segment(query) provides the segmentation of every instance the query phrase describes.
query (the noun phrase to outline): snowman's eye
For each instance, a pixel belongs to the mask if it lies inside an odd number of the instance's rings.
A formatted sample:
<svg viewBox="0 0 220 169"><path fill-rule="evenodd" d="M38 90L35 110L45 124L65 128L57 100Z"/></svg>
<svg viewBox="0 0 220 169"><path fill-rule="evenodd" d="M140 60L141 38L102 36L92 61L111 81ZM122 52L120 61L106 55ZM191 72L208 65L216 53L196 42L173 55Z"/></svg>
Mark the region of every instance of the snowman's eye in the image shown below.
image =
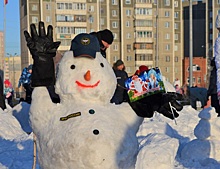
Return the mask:
<svg viewBox="0 0 220 169"><path fill-rule="evenodd" d="M102 63L99 64L101 65L99 66L104 67L104 64Z"/></svg>
<svg viewBox="0 0 220 169"><path fill-rule="evenodd" d="M70 67L71 69L75 69L75 65L71 65Z"/></svg>

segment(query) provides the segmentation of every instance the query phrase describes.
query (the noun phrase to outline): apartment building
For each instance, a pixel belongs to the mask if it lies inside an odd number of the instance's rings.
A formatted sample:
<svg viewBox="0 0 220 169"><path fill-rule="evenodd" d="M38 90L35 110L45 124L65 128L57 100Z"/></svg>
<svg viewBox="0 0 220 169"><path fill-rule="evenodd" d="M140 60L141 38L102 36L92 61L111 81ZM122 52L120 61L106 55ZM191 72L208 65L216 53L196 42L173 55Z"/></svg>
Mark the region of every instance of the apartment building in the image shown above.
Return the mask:
<svg viewBox="0 0 220 169"><path fill-rule="evenodd" d="M122 59L126 66L126 70L130 76L132 75L140 65L146 65L151 68L157 66L161 69L162 74L166 77L168 81L172 82L177 78L181 80L182 76L183 43L182 12L182 0L177 0L173 1L169 0L157 0L159 1L148 0L73 0L20 0L21 40L21 64L22 68L33 62L30 54L27 49L25 40L23 34L24 29L29 31L29 24L34 23L38 28L38 23L40 20L45 22L45 26L52 24L54 28L54 41L61 41L61 45L58 49L58 53L62 54L70 48L71 41L77 34L87 32L87 33L104 29L110 29L114 35L114 41L107 51L107 59L112 66L117 59Z"/></svg>
<svg viewBox="0 0 220 169"><path fill-rule="evenodd" d="M192 79L194 84L199 84L197 86L208 87L209 83L210 66L210 60L213 55L213 48L215 43L215 39L216 39L218 35L218 31L215 27L215 20L218 13L220 13L220 1L204 0L203 1L193 2L192 5L192 14L193 22L192 20L193 25L192 29L193 39L193 66L198 65L201 69L198 70L193 68L193 75ZM184 66L187 60L188 62L189 52L189 1L184 1L183 4L184 36ZM189 69L183 66L183 71L185 71L183 78L183 83L188 83L189 77ZM201 60L201 57L206 58Z"/></svg>

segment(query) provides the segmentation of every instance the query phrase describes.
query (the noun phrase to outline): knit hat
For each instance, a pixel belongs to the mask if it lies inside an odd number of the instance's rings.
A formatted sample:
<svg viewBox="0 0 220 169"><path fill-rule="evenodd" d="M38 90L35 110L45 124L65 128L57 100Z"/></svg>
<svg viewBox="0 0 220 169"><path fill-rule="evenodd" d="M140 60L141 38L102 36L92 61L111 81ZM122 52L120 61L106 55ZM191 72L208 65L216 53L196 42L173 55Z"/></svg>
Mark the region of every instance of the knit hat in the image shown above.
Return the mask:
<svg viewBox="0 0 220 169"><path fill-rule="evenodd" d="M9 80L5 80L4 82L5 86L7 84L9 87L10 85L11 84Z"/></svg>
<svg viewBox="0 0 220 169"><path fill-rule="evenodd" d="M27 69L28 71L31 70L32 70L33 65L31 65L33 64L29 65Z"/></svg>
<svg viewBox="0 0 220 169"><path fill-rule="evenodd" d="M144 65L142 65L139 67L140 73L141 73L148 70L148 67Z"/></svg>
<svg viewBox="0 0 220 169"><path fill-rule="evenodd" d="M72 50L74 54L74 57L84 56L86 57L95 58L96 56L96 52L100 52L100 48L98 40L96 37L90 34L84 33L80 33L82 34L78 34L71 42L71 46L70 50Z"/></svg>
<svg viewBox="0 0 220 169"><path fill-rule="evenodd" d="M101 40L102 40L108 43L108 44L112 44L114 38L113 34L110 30L106 29L105 30L99 31L101 35Z"/></svg>
<svg viewBox="0 0 220 169"><path fill-rule="evenodd" d="M119 60L116 61L115 66L117 67L125 63L123 61L119 59Z"/></svg>

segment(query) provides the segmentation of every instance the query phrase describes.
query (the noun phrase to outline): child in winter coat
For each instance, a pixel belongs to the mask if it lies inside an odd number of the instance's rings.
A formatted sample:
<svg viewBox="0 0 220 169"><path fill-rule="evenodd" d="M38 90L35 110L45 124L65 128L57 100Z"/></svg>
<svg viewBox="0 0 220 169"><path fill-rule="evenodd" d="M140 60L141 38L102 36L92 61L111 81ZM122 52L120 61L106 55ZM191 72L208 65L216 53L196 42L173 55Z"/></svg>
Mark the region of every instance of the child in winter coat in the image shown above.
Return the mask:
<svg viewBox="0 0 220 169"><path fill-rule="evenodd" d="M18 85L18 88L20 88L21 84L24 88L26 93L25 101L30 104L31 102L31 97L33 89L31 86L31 80L32 68L32 64L30 65L29 66L24 68L20 77Z"/></svg>
<svg viewBox="0 0 220 169"><path fill-rule="evenodd" d="M13 101L12 103L13 93L13 89L11 84L9 80L5 80L4 83L5 87L4 88L4 93L5 99L6 99L8 104L12 107L13 107Z"/></svg>

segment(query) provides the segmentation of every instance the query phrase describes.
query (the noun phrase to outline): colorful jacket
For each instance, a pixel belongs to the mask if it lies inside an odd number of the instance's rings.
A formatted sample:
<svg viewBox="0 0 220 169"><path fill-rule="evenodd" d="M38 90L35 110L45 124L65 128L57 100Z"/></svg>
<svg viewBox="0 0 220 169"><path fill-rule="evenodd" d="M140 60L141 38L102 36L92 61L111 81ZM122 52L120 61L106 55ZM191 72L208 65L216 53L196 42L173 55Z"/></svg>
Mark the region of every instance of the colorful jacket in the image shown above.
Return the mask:
<svg viewBox="0 0 220 169"><path fill-rule="evenodd" d="M19 80L18 87L18 89L21 85L26 84L30 84L31 80L31 73L29 73L28 68L25 67L23 70Z"/></svg>

